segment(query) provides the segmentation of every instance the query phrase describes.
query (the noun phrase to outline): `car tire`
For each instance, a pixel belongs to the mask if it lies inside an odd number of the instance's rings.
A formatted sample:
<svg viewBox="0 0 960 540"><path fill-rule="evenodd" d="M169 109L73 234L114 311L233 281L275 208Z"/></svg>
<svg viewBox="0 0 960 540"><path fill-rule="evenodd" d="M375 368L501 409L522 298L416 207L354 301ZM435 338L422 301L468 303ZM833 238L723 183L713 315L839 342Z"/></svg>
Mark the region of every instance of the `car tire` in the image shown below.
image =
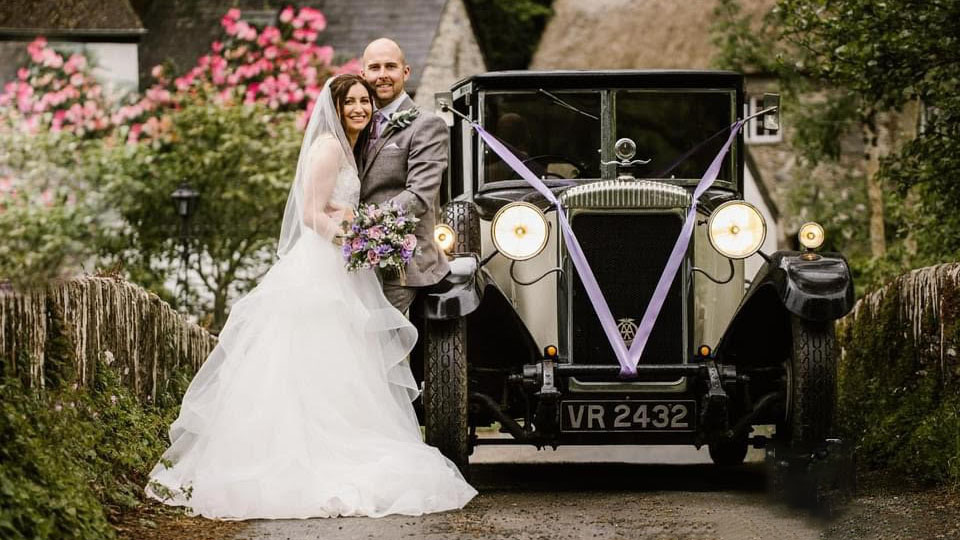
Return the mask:
<svg viewBox="0 0 960 540"><path fill-rule="evenodd" d="M709 444L709 454L714 464L720 467L734 467L742 464L748 451L748 442L746 437L742 437L735 439L722 439L713 443Z"/></svg>
<svg viewBox="0 0 960 540"><path fill-rule="evenodd" d="M836 397L837 373L835 346L835 328L833 322L816 322L793 317L791 321L792 345L788 368L788 412L784 426L787 436L780 440L793 449L806 450L824 442L831 434Z"/></svg>
<svg viewBox="0 0 960 540"><path fill-rule="evenodd" d="M452 201L444 206L441 221L451 227L456 235L456 241L453 253L473 253L479 255L481 247L480 219L478 210L474 203L464 201Z"/></svg>
<svg viewBox="0 0 960 540"><path fill-rule="evenodd" d="M426 322L427 329L423 400L426 443L437 448L460 469L464 476L468 476L468 458L470 451L468 431L468 387L466 353L466 337L467 321L463 318L449 320L430 320Z"/></svg>

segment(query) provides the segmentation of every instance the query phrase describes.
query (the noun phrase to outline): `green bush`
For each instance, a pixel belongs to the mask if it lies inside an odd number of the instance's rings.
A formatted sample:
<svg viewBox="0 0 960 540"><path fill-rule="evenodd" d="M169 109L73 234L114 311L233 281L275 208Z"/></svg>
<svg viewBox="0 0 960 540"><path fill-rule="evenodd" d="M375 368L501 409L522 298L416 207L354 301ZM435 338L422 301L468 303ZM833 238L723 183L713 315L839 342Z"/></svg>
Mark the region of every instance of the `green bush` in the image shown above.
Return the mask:
<svg viewBox="0 0 960 540"><path fill-rule="evenodd" d="M116 537L109 523L123 511L136 507L144 502L143 489L149 472L167 445L166 431L175 416L184 384L174 384L156 405L138 403L130 391L123 387L114 371L101 363L97 367L97 377L90 389L76 388L74 383L40 391L23 386L19 378L8 375L0 382L0 538L7 540L30 539L54 539L101 540ZM187 380L184 375L175 380Z"/></svg>
<svg viewBox="0 0 960 540"><path fill-rule="evenodd" d="M69 133L43 133L32 135L0 129L0 238L0 281L8 280L19 286L39 286L53 279L76 273L95 253L96 238L102 227L102 209L99 205L99 197L87 174L87 161L99 159L102 154L100 142L84 140Z"/></svg>
<svg viewBox="0 0 960 540"><path fill-rule="evenodd" d="M125 226L104 245L104 263L121 262L130 279L176 305L175 291L165 290L165 285L175 282L182 273L180 263L182 251L181 222L170 195L186 180L199 195L189 226L189 260L187 264L192 296L185 306L204 323L218 330L225 321L231 299L251 289L275 257L276 243L286 201L295 172L302 134L296 127L296 112L276 112L263 105L220 105L210 102L189 103L171 115L171 138L167 141L117 147L102 164L98 174L108 205L116 211Z"/></svg>

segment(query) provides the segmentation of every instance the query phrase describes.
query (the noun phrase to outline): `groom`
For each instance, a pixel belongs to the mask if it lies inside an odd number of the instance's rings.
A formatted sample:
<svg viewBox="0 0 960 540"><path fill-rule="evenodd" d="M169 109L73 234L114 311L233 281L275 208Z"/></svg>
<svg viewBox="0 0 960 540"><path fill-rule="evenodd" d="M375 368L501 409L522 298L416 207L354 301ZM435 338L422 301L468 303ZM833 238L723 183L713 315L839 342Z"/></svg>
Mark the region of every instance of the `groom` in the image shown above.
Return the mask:
<svg viewBox="0 0 960 540"><path fill-rule="evenodd" d="M364 150L360 176L361 184L360 202L377 204L392 200L420 219L415 232L420 252L408 263L404 284L397 278L384 278L383 287L386 298L401 312L406 312L415 299L419 290L439 282L449 271L446 257L436 246L433 236L438 210L438 195L443 173L447 166L448 131L444 121L432 113L418 109L403 89L411 71L399 46L391 40L382 38L369 43L363 54L361 75L375 88L377 110L372 119L369 143Z"/></svg>

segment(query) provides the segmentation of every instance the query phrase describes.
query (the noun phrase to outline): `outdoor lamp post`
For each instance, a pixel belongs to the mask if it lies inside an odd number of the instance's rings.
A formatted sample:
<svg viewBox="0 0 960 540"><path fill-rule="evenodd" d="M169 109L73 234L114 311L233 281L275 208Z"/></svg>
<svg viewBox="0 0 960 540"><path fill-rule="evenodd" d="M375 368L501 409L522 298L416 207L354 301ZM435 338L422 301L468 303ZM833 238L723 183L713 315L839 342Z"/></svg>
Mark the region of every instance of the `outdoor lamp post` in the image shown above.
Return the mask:
<svg viewBox="0 0 960 540"><path fill-rule="evenodd" d="M182 246L181 261L181 268L182 272L180 285L184 303L186 302L187 296L187 274L188 254L189 222L195 209L196 204L199 194L187 181L182 181L179 186L171 195L176 207L176 210L181 220L180 238Z"/></svg>

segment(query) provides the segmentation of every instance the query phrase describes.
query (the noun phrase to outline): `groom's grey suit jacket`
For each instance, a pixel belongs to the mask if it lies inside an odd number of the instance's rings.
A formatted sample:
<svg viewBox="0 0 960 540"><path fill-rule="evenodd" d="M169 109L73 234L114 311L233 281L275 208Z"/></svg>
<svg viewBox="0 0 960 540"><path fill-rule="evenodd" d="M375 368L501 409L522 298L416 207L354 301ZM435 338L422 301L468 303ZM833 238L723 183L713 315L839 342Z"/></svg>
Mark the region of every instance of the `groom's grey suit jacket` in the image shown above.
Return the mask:
<svg viewBox="0 0 960 540"><path fill-rule="evenodd" d="M361 174L360 202L378 204L392 199L420 219L415 232L420 252L406 268L406 287L425 287L439 282L450 270L445 256L437 247L432 236L437 219L439 190L443 174L447 166L448 146L448 130L443 120L431 112L421 110L411 124L403 128L385 127L374 147L364 156ZM414 101L405 96L397 112L415 108ZM385 283L400 285L399 279L386 278Z"/></svg>

